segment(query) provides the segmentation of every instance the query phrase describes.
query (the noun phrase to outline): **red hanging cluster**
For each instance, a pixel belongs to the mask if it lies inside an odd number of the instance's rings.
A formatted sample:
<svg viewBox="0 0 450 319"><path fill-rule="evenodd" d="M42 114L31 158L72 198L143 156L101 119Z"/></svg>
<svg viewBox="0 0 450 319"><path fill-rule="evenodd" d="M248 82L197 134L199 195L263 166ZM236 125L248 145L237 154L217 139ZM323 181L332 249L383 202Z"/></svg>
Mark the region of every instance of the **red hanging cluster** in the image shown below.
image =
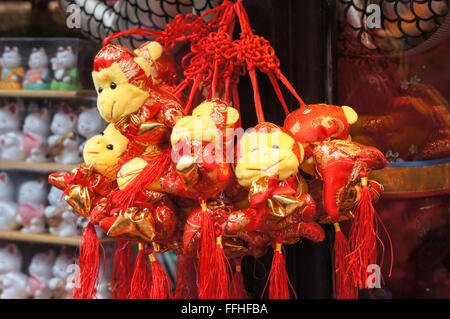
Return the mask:
<svg viewBox="0 0 450 319"><path fill-rule="evenodd" d="M351 108L320 104L307 106L280 70L280 62L269 41L253 33L242 2L225 0L219 7L207 11L200 17L190 14L185 16L179 15L162 31L133 29L111 35L103 41L104 48L97 55L93 75L94 83L99 90L98 105L101 115L111 123L96 142L86 142L85 163L70 173L59 173L48 178L51 184L65 190L66 199L77 212L90 219L81 248L80 261L82 287L75 292L75 298L90 298L94 296L99 264L99 244L93 226L98 224L109 236L122 239L114 260L113 283L114 295L118 298L173 298L170 281L153 253L173 250L181 260L174 297L224 298L247 296L240 267L242 256L262 257L272 245L275 253L268 281L270 298L296 298L286 271L283 245L294 244L304 237L316 243L324 240L325 234L319 223L331 222L335 225L336 237L334 250L335 278L335 297L340 298L355 298L367 264L376 262L376 216L372 203L383 189L374 181L367 181L366 170L383 168L387 161L378 150L349 141L349 126L356 121L357 115ZM225 150L234 139L226 131L240 126L239 99L237 88L240 77L247 72L252 82L255 108L259 124L242 135L236 147L234 168L216 148L216 142ZM257 71L267 75L287 116L283 127L265 121L257 80ZM133 51L107 42L129 33L155 38L157 42L149 42ZM166 52L179 43L189 44L190 50L181 60L184 78L180 83L173 60ZM300 108L290 114L279 85L279 80L299 102ZM342 218L354 219L349 242L338 226ZM314 184L306 181L300 171L313 176L310 180L319 181L319 196L314 197ZM139 243L139 251L135 260L129 242ZM195 121L200 121L204 130L196 137ZM192 104L200 94L203 101L190 112ZM113 86L109 86L119 72L123 77ZM237 22L240 28L240 36L236 39L234 33ZM237 267L233 273L228 260L234 260ZM117 153L108 153L106 145L112 146ZM348 217L350 209L355 209L355 216ZM178 156L179 147L184 153ZM311 195L306 191L311 185Z"/></svg>

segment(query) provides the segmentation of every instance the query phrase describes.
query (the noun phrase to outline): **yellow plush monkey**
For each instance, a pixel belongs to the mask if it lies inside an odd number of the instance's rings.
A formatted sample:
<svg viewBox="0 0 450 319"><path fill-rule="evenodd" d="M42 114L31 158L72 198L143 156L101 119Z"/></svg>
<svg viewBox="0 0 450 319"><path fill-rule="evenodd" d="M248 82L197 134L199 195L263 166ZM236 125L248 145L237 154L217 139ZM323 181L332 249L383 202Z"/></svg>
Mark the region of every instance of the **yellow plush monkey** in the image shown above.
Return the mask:
<svg viewBox="0 0 450 319"><path fill-rule="evenodd" d="M122 65L117 62L112 63L110 66L92 72L93 82L98 95L97 102L97 106L101 115L106 121L115 123L126 116L139 110L139 109L149 97L149 91L145 83L150 70L147 62L144 58L136 57L130 60L126 65L130 70L124 69ZM140 79L130 78L130 74L134 73L129 70L141 71Z"/></svg>
<svg viewBox="0 0 450 319"><path fill-rule="evenodd" d="M197 140L203 142L213 142L216 138L225 134L226 128L232 128L239 121L239 112L234 108L217 99L203 102L194 109L191 116L185 116L178 121L174 127L171 136L171 142L172 146L175 146L177 142L183 138L187 138L191 140Z"/></svg>
<svg viewBox="0 0 450 319"><path fill-rule="evenodd" d="M239 142L238 159L236 167L236 176L240 184L245 187L249 187L253 181L263 177L277 177L281 180L285 179L292 175L297 173L299 166L303 159L303 148L300 143L296 143L294 139L289 135L281 130L274 130L263 133L258 130L246 133Z"/></svg>
<svg viewBox="0 0 450 319"><path fill-rule="evenodd" d="M226 128L231 128L236 124L239 118L239 112L227 104L217 99L206 101L202 103L193 110L191 116L186 116L177 121L172 131L170 138L173 147L182 139L186 139L191 142L194 141L201 143L215 142L217 137L223 137L226 132ZM123 165L117 177L117 181L120 189L125 187L138 176L148 163L143 158L136 158ZM191 171L196 171L197 157L200 154L184 154L183 159L176 163L177 172L181 175L187 170ZM149 187L154 191L163 191L160 182L158 180ZM186 168L187 165L192 165L191 169Z"/></svg>
<svg viewBox="0 0 450 319"><path fill-rule="evenodd" d="M93 166L93 169L97 172L108 177L115 179L115 172L114 168L116 168L119 162L121 156L126 150L128 143L128 139L124 136L115 128L113 124L109 124L104 132L91 138L87 141L83 150L83 155L85 163Z"/></svg>
<svg viewBox="0 0 450 319"><path fill-rule="evenodd" d="M251 208L237 213L247 215L248 225L244 226L246 230L262 231L267 233L272 241L282 244L291 244L297 242L302 236L316 242L323 240L324 234L320 226L314 222L315 210L315 203L311 196L307 194L308 190L307 184L298 172L304 157L303 147L288 132L274 124L265 122L259 124L242 136L238 143L236 168L235 172L238 183L245 188L249 189L248 196Z"/></svg>

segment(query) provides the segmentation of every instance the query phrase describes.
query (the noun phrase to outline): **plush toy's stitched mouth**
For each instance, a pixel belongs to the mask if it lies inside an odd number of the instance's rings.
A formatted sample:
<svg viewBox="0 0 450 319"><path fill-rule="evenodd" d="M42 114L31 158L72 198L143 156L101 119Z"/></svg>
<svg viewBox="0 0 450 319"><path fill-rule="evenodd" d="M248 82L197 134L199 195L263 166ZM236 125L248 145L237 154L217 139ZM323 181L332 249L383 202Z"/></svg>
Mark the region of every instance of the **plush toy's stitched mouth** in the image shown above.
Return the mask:
<svg viewBox="0 0 450 319"><path fill-rule="evenodd" d="M110 117L110 119L113 119L113 112L116 102L117 101L113 101L111 108Z"/></svg>
<svg viewBox="0 0 450 319"><path fill-rule="evenodd" d="M99 154L99 152L86 152L89 154Z"/></svg>
<svg viewBox="0 0 450 319"><path fill-rule="evenodd" d="M258 171L266 171L275 166L276 165L277 165L282 161L284 160L282 159L265 168L247 168L247 170Z"/></svg>

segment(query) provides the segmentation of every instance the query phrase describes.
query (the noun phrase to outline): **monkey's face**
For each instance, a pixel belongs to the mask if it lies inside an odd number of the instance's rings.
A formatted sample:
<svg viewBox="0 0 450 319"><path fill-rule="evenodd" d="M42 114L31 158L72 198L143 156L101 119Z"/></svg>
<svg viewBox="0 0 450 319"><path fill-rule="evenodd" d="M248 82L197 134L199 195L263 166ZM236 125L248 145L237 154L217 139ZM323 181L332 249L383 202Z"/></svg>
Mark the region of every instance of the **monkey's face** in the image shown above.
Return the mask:
<svg viewBox="0 0 450 319"><path fill-rule="evenodd" d="M83 150L83 155L85 163L93 165L94 170L103 175L109 175L114 172L114 168L117 164L121 155L125 152L129 140L124 136L115 128L113 124L109 124L104 132L91 138L87 141Z"/></svg>
<svg viewBox="0 0 450 319"><path fill-rule="evenodd" d="M239 184L245 187L249 187L253 181L265 176L272 177L277 177L281 180L286 178L298 172L299 165L303 158L303 148L292 137L280 130L276 130L269 133L265 133L257 131L251 131L244 134L239 142L238 149L238 156L236 168L236 174Z"/></svg>
<svg viewBox="0 0 450 319"><path fill-rule="evenodd" d="M129 82L125 74L116 61L110 67L102 69L97 72L92 72L93 81L98 94L97 105L100 115L108 122L115 123L127 115L135 112L144 104L145 100L149 97L149 93L134 85Z"/></svg>
<svg viewBox="0 0 450 319"><path fill-rule="evenodd" d="M237 110L230 106L226 107L226 115L224 116L219 113L214 113L214 101L204 101L192 111L192 115L181 118L176 124L173 129L171 137L171 142L173 146L180 140L183 138L187 138L191 140L198 140L204 142L213 142L227 132L224 131L220 131L219 128L220 123L226 128L231 128L239 121L239 114Z"/></svg>

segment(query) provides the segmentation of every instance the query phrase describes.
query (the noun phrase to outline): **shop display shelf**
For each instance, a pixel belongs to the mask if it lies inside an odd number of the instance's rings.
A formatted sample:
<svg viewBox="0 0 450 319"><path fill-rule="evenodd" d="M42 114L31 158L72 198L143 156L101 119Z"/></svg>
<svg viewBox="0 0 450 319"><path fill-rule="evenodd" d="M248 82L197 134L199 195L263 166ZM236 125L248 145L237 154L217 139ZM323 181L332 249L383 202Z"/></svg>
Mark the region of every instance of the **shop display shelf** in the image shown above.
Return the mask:
<svg viewBox="0 0 450 319"><path fill-rule="evenodd" d="M65 237L53 235L49 233L24 233L19 230L13 231L0 231L0 239L18 241L31 242L51 244L61 245L76 246L80 244L81 240L81 236L71 237ZM98 241L103 244L109 244L114 242L115 238L106 238Z"/></svg>
<svg viewBox="0 0 450 319"><path fill-rule="evenodd" d="M78 167L80 164L71 164L67 165L55 163L38 163L16 162L10 162L0 161L0 169L5 170L10 170L31 171L38 172L49 173L57 171L70 171L74 168Z"/></svg>
<svg viewBox="0 0 450 319"><path fill-rule="evenodd" d="M36 90L14 89L0 89L0 97L18 97L41 98L95 98L97 95L94 90L66 91L60 90Z"/></svg>
<svg viewBox="0 0 450 319"><path fill-rule="evenodd" d="M435 196L439 195L450 194L450 158L443 158L433 160L415 161L395 162L389 163L384 169L371 171L368 177L378 181L384 186L383 198L409 198Z"/></svg>

